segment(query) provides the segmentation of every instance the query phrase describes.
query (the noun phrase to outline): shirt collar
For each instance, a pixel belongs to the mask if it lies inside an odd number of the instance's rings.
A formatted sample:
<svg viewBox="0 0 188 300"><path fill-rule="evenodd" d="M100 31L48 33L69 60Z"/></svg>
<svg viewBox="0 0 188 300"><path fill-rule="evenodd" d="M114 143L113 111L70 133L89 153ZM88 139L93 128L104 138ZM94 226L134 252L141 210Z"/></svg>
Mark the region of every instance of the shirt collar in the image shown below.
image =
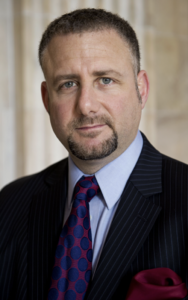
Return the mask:
<svg viewBox="0 0 188 300"><path fill-rule="evenodd" d="M131 144L121 155L111 162L95 173L96 178L108 209L111 209L119 199L121 195L129 177L133 170L140 155L142 149L143 143L143 139L139 130L137 136ZM77 167L69 156L68 161L69 168L68 181L68 205L72 204L71 203L74 188L77 182L83 175L87 176L89 175L85 174L79 169Z"/></svg>

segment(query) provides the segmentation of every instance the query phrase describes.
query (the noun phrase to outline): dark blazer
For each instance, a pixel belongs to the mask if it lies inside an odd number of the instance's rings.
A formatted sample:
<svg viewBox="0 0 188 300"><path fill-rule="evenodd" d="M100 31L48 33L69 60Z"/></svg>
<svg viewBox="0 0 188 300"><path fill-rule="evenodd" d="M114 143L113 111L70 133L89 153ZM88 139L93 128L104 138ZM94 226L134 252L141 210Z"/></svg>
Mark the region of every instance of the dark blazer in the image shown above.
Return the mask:
<svg viewBox="0 0 188 300"><path fill-rule="evenodd" d="M88 300L124 300L132 277L141 270L162 267L168 267L176 272L188 286L188 166L161 154L149 143L144 135L144 144L140 157L126 185L109 231L100 259L94 278L89 287L86 298ZM55 251L62 226L65 202L67 195L67 179L68 167L67 158L37 174L19 179L5 187L0 194L0 299L5 300L27 300L46 300L53 264Z"/></svg>

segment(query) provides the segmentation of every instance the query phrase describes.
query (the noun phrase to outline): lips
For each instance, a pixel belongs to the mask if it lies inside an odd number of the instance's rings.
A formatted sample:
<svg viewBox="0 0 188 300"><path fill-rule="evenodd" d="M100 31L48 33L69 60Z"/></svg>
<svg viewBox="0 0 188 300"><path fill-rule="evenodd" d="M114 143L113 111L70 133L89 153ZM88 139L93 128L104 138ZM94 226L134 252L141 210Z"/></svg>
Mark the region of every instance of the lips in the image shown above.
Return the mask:
<svg viewBox="0 0 188 300"><path fill-rule="evenodd" d="M82 127L76 128L78 130L93 130L101 128L105 126L107 124L97 124L93 125L89 125L91 126L87 125L86 125Z"/></svg>

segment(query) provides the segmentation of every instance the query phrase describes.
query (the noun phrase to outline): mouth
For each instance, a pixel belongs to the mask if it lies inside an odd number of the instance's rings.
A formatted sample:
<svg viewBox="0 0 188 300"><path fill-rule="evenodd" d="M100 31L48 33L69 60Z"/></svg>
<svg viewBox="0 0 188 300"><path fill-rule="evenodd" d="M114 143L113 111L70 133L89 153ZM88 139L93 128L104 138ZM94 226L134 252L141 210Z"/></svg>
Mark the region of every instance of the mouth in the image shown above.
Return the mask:
<svg viewBox="0 0 188 300"><path fill-rule="evenodd" d="M76 128L76 130L81 131L90 131L100 129L105 126L107 125L105 124L94 124L92 125L85 125L81 127Z"/></svg>

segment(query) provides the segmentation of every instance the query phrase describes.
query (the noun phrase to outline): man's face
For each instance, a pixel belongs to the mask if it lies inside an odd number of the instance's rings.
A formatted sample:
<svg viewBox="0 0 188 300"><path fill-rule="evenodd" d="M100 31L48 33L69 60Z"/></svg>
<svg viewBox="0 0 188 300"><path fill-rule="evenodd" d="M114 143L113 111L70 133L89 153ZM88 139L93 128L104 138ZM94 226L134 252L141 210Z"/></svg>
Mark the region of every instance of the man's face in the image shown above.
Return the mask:
<svg viewBox="0 0 188 300"><path fill-rule="evenodd" d="M114 30L105 30L98 32L88 32L81 34L70 34L66 36L57 36L53 38L44 53L44 59L43 66L46 82L42 82L42 95L44 104L49 113L52 126L55 133L58 138L67 149L74 161L79 160L91 160L110 161L117 157L129 146L136 136L141 115L141 111L146 101L148 88L147 76L144 71L140 72L138 76L138 85L142 99L142 104L138 98L131 56L127 45Z"/></svg>

